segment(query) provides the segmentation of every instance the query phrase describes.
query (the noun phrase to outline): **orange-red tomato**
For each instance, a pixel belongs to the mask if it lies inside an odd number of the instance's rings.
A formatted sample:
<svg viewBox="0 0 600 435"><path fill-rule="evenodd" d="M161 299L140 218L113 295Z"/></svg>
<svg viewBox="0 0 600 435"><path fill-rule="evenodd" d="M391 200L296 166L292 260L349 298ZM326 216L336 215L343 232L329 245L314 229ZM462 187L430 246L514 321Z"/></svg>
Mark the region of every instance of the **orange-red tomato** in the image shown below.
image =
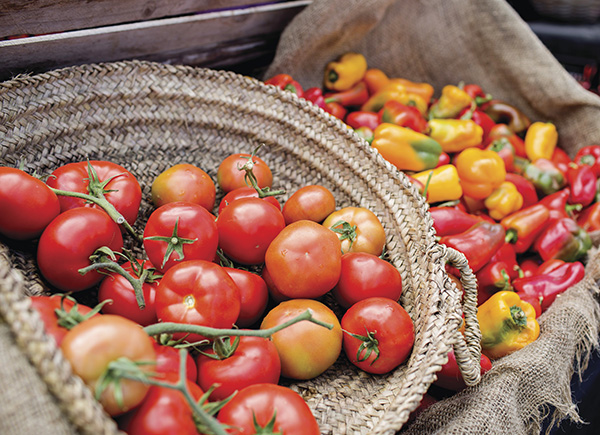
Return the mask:
<svg viewBox="0 0 600 435"><path fill-rule="evenodd" d="M386 239L385 231L379 219L373 212L366 208L360 207L345 207L330 214L325 220L322 225L327 228L334 230L338 235L342 243L342 249L344 253L349 252L366 252L378 256L382 254ZM355 226L354 233L343 233L338 232L346 229L344 226L351 228ZM340 224L344 221L348 226Z"/></svg>
<svg viewBox="0 0 600 435"><path fill-rule="evenodd" d="M215 203L216 191L215 184L209 175L202 169L191 164L182 163L173 166L167 169L157 176L152 184L151 189L152 201L155 206L159 207L167 203L181 201L195 203L200 205L211 212Z"/></svg>
<svg viewBox="0 0 600 435"><path fill-rule="evenodd" d="M283 210L283 214L287 225L300 220L309 220L320 223L328 216L335 211L336 201L332 193L325 187L318 185L309 185L302 187L291 195L284 205Z"/></svg>
<svg viewBox="0 0 600 435"><path fill-rule="evenodd" d="M222 190L227 193L237 188L248 186L245 179L246 171L240 169L250 161L251 155L246 153L238 153L227 156L220 164L217 171L217 182ZM251 158L252 164L252 171L257 180L259 188L271 187L273 182L273 176L270 167L260 158L255 156Z"/></svg>

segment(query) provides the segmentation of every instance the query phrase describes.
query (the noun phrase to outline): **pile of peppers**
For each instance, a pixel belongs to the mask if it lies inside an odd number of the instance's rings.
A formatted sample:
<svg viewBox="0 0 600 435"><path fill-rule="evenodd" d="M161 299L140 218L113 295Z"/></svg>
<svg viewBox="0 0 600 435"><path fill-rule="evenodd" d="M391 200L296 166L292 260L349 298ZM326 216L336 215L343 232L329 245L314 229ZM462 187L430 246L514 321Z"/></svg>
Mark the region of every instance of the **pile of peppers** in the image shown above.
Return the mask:
<svg viewBox="0 0 600 435"><path fill-rule="evenodd" d="M435 98L435 89L429 84L389 76L382 70L368 67L365 57L358 53L347 53L325 66L323 86L305 89L289 75L279 74L265 82L295 93L342 120L392 164L407 175L427 200L439 242L464 253L478 281L478 316L482 334L482 356L493 361L520 349L537 339L539 332L538 318L567 289L583 279L585 257L592 244L589 232L600 230L600 145L583 146L573 158L559 147L559 133L553 123L542 121L531 121L519 108L488 94L477 84L447 84ZM451 276L461 273L448 267Z"/></svg>

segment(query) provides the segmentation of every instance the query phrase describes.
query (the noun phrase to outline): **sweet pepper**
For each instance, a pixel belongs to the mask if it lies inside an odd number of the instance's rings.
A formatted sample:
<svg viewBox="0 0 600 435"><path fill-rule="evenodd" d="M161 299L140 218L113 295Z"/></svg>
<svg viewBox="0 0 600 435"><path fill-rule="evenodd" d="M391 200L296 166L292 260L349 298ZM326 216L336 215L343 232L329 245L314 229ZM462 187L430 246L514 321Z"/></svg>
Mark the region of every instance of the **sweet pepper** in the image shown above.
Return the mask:
<svg viewBox="0 0 600 435"><path fill-rule="evenodd" d="M579 149L575 155L574 162L578 164L585 164L590 165L596 174L596 175L600 177L600 145L595 144L591 145L587 145Z"/></svg>
<svg viewBox="0 0 600 435"><path fill-rule="evenodd" d="M428 123L428 130L427 134L438 142L442 146L442 150L447 153L454 153L459 152L467 148L477 146L481 144L483 139L483 129L472 120L464 119L431 119Z"/></svg>
<svg viewBox="0 0 600 435"><path fill-rule="evenodd" d="M500 156L493 151L476 148L467 148L459 153L456 157L455 163L465 195L475 199L483 199L487 197L498 187L505 181L506 173L504 162Z"/></svg>
<svg viewBox="0 0 600 435"><path fill-rule="evenodd" d="M506 241L513 244L517 253L524 253L529 249L539 234L543 231L549 220L550 214L549 209L543 204L537 203L517 211L503 218L499 223L505 228L506 234Z"/></svg>
<svg viewBox="0 0 600 435"><path fill-rule="evenodd" d="M466 119L471 120L481 127L483 131L483 141L485 141L492 129L496 124L487 114L477 107L476 103L474 101L471 106L462 110L458 115L459 119Z"/></svg>
<svg viewBox="0 0 600 435"><path fill-rule="evenodd" d="M270 78L265 81L265 84L273 85L283 90L289 91L296 94L300 97L304 97L304 94L302 86L288 74L278 74Z"/></svg>
<svg viewBox="0 0 600 435"><path fill-rule="evenodd" d="M389 123L405 127L410 128L420 133L425 133L427 129L427 121L418 109L414 106L405 105L398 101L394 100L390 100L385 103L378 113L380 123Z"/></svg>
<svg viewBox="0 0 600 435"><path fill-rule="evenodd" d="M526 155L529 160L534 161L540 158L551 160L558 141L558 135L556 127L554 124L547 122L534 122L529 127L526 132L524 140Z"/></svg>
<svg viewBox="0 0 600 435"><path fill-rule="evenodd" d="M597 191L597 182L598 178L594 172L591 165L571 163L568 167L566 174L567 182L570 188L570 196L568 202L571 204L579 204L583 207L587 206L595 200Z"/></svg>
<svg viewBox="0 0 600 435"><path fill-rule="evenodd" d="M521 208L523 204L523 198L522 196L514 184L508 181L504 181L495 189L492 192L489 196L484 199L484 205L488 209L488 213L494 220L500 220Z"/></svg>
<svg viewBox="0 0 600 435"><path fill-rule="evenodd" d="M412 174L412 177L420 182L424 185L428 203L437 203L443 201L450 201L460 199L463 193L459 178L455 166L451 164L438 166L433 169L422 171L418 173Z"/></svg>
<svg viewBox="0 0 600 435"><path fill-rule="evenodd" d="M505 124L500 123L494 125L490 130L487 137L486 141L484 143L484 147L486 147L492 142L499 139L505 139L509 141L515 150L515 155L526 159L525 145L523 139L515 133Z"/></svg>
<svg viewBox="0 0 600 435"><path fill-rule="evenodd" d="M386 85L388 84L389 78L385 72L380 69L376 68L369 68L365 73L363 79L367 86L368 92L369 90L369 95L373 95Z"/></svg>
<svg viewBox="0 0 600 435"><path fill-rule="evenodd" d="M482 352L492 360L500 358L523 348L537 339L540 332L535 310L532 305L522 300L515 291L499 291L478 307L477 317L479 321L482 337L481 343L482 347Z"/></svg>
<svg viewBox="0 0 600 435"><path fill-rule="evenodd" d="M589 232L600 231L600 203L597 202L583 209L577 217L577 223L585 230Z"/></svg>
<svg viewBox="0 0 600 435"><path fill-rule="evenodd" d="M434 206L429 211L433 221L433 226L436 231L436 236L442 237L448 235L457 234L467 230L482 220L479 216L468 213L458 207Z"/></svg>
<svg viewBox="0 0 600 435"><path fill-rule="evenodd" d="M390 80L404 86L408 94L414 95L418 95L424 102L428 104L432 98L434 93L434 89L432 85L428 83L424 82L416 82L403 78L394 78Z"/></svg>
<svg viewBox="0 0 600 435"><path fill-rule="evenodd" d="M442 89L439 99L433 103L429 109L429 119L442 118L456 118L464 108L470 107L473 100L464 90L457 86L453 85L445 85Z"/></svg>
<svg viewBox="0 0 600 435"><path fill-rule="evenodd" d="M371 145L378 150L385 159L401 170L416 171L421 171L432 168L436 166L442 151L441 146L433 139L423 134L416 132L412 129L387 123L382 123L374 130L374 138Z"/></svg>
<svg viewBox="0 0 600 435"><path fill-rule="evenodd" d="M581 227L577 223L574 219L567 217L551 220L547 226L536 239L533 245L534 251L538 253L543 260L558 259L569 262L573 262L581 259L592 246L592 241L588 233Z"/></svg>
<svg viewBox="0 0 600 435"><path fill-rule="evenodd" d="M324 74L324 88L334 91L342 91L350 89L363 78L367 70L367 62L364 56L359 53L349 52L344 54L335 61L329 62L326 66Z"/></svg>
<svg viewBox="0 0 600 435"><path fill-rule="evenodd" d="M374 112L358 111L352 111L347 114L344 122L354 129L357 129L361 127L367 127L371 129L371 130L375 130L380 123L378 114Z"/></svg>
<svg viewBox="0 0 600 435"><path fill-rule="evenodd" d="M537 190L546 195L552 194L566 186L566 179L564 173L550 160L543 158L539 158L536 160L525 164L523 171L523 176L534 184Z"/></svg>
<svg viewBox="0 0 600 435"><path fill-rule="evenodd" d="M516 134L522 134L528 129L531 124L531 120L521 111L515 107L503 101L497 99L493 99L481 106L485 113L489 115L497 124L504 124L508 126L509 130Z"/></svg>
<svg viewBox="0 0 600 435"><path fill-rule="evenodd" d="M330 103L334 102L340 104L345 107L354 106L360 106L368 100L369 96L368 90L365 82L361 80L349 89L333 92L328 92L324 94L325 102Z"/></svg>

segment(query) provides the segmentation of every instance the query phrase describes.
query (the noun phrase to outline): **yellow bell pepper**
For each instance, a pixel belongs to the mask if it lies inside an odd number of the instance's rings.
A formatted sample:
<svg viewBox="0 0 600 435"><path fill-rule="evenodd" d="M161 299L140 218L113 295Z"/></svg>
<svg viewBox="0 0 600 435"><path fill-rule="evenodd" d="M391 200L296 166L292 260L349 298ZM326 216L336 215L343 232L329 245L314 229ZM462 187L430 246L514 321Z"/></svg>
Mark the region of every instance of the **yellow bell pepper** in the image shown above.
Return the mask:
<svg viewBox="0 0 600 435"><path fill-rule="evenodd" d="M547 122L533 122L527 130L524 141L525 145L525 150L528 160L535 161L541 158L551 160L558 141L558 135L556 127L554 124Z"/></svg>
<svg viewBox="0 0 600 435"><path fill-rule="evenodd" d="M431 100L433 96L434 92L433 86L428 83L422 82L416 82L403 78L394 78L390 81L398 83L404 86L407 92L407 93L417 95L428 104Z"/></svg>
<svg viewBox="0 0 600 435"><path fill-rule="evenodd" d="M472 120L466 119L431 119L428 123L428 135L440 143L444 152L449 153L453 153L461 151L467 148L477 146L481 144L483 139L483 128Z"/></svg>
<svg viewBox="0 0 600 435"><path fill-rule="evenodd" d="M379 91L374 94L362 105L360 110L363 111L378 112L384 105L388 101L393 100L401 102L403 105L407 101L409 97L405 86L400 83L390 80L387 84L382 87Z"/></svg>
<svg viewBox="0 0 600 435"><path fill-rule="evenodd" d="M324 86L328 89L338 91L343 91L351 88L363 78L367 70L367 62L363 54L350 52L343 55L335 61L328 63L325 69L324 78Z"/></svg>
<svg viewBox="0 0 600 435"><path fill-rule="evenodd" d="M523 348L537 339L540 332L534 307L527 302L521 300L518 294L513 291L499 291L478 307L477 315L482 335L482 352L491 359L497 359Z"/></svg>
<svg viewBox="0 0 600 435"><path fill-rule="evenodd" d="M520 210L523 204L523 196L512 182L504 181L501 185L492 192L484 201L484 203L488 211L489 216L498 221L512 213Z"/></svg>
<svg viewBox="0 0 600 435"><path fill-rule="evenodd" d="M381 123L374 131L373 139L371 145L378 150L381 155L388 161L400 170L417 171L433 168L437 165L440 155L442 151L441 147L437 142L426 135L417 132L409 128L387 123Z"/></svg>
<svg viewBox="0 0 600 435"><path fill-rule="evenodd" d="M463 192L455 165L447 164L434 169L423 171L410 176L423 184L428 203L457 200L461 198Z"/></svg>
<svg viewBox="0 0 600 435"><path fill-rule="evenodd" d="M495 151L471 147L461 151L456 157L454 162L456 166L463 190L464 194L475 199L486 199L497 188L505 181L506 173L506 169L503 159Z"/></svg>
<svg viewBox="0 0 600 435"><path fill-rule="evenodd" d="M465 108L470 106L473 101L469 94L457 86L453 85L446 85L442 90L440 98L432 104L429 110L429 119L440 118L454 118Z"/></svg>

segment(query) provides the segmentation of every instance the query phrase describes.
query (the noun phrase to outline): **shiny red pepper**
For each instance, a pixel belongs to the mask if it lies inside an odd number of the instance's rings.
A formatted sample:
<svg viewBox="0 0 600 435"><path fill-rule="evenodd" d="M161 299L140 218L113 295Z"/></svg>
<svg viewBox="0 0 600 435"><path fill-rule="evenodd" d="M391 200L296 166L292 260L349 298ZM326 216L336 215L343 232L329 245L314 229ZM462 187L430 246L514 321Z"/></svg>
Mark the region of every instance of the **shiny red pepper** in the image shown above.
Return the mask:
<svg viewBox="0 0 600 435"><path fill-rule="evenodd" d="M338 103L333 102L331 103L325 103L325 110L332 115L337 118L343 120L346 116L348 112L348 111L345 107Z"/></svg>
<svg viewBox="0 0 600 435"><path fill-rule="evenodd" d="M357 129L361 127L367 127L371 129L371 130L375 130L380 123L379 119L379 115L375 112L363 111L350 111L347 115L344 122L354 129Z"/></svg>
<svg viewBox="0 0 600 435"><path fill-rule="evenodd" d="M539 198L535 187L531 182L521 175L511 172L507 172L505 180L513 183L521 194L523 198L523 204L522 208L524 208L534 204L538 202Z"/></svg>
<svg viewBox="0 0 600 435"><path fill-rule="evenodd" d="M574 205L567 204L570 197L570 188L566 187L556 192L542 198L539 202L547 207L550 212L550 220L573 216L573 211L580 210L581 206L576 204Z"/></svg>
<svg viewBox="0 0 600 435"><path fill-rule="evenodd" d="M438 167L446 165L451 163L451 159L449 154L445 152L441 151L443 152L441 153L436 167Z"/></svg>
<svg viewBox="0 0 600 435"><path fill-rule="evenodd" d="M583 279L585 272L584 266L580 261L568 262L557 260L549 260L540 265L536 274L531 276L517 279L513 281L513 286L519 295L524 294L536 298L541 299L541 305L542 311L546 311L550 305L554 302L557 296Z"/></svg>
<svg viewBox="0 0 600 435"><path fill-rule="evenodd" d="M477 271L476 275L478 287L478 295L477 306L481 305L495 293L504 290L511 290L513 289L510 278L508 274L508 265L502 261L490 262Z"/></svg>
<svg viewBox="0 0 600 435"><path fill-rule="evenodd" d="M305 90L304 94L304 98L309 101L325 110L326 105L322 90L318 87L312 87Z"/></svg>
<svg viewBox="0 0 600 435"><path fill-rule="evenodd" d="M574 162L578 164L586 164L592 166L594 171L597 176L600 176L600 145L595 144L585 146L578 150L574 158Z"/></svg>
<svg viewBox="0 0 600 435"><path fill-rule="evenodd" d="M577 217L577 223L585 230L589 232L600 231L600 203L597 202L583 209Z"/></svg>
<svg viewBox="0 0 600 435"><path fill-rule="evenodd" d="M299 97L303 97L303 89L301 85L296 81L288 74L277 74L264 82L265 84L269 84L278 87L283 90L289 91L295 93Z"/></svg>
<svg viewBox="0 0 600 435"><path fill-rule="evenodd" d="M556 147L554 150L551 160L562 172L566 173L567 169L572 162L571 158L568 155L562 148Z"/></svg>
<svg viewBox="0 0 600 435"><path fill-rule="evenodd" d="M473 107L463 109L459 114L458 119L469 119L473 121L483 129L483 133L482 142L486 141L489 134L492 129L497 123L491 118L483 111L475 105L471 106Z"/></svg>
<svg viewBox="0 0 600 435"><path fill-rule="evenodd" d="M584 207L592 203L596 197L597 187L597 182L598 178L594 172L591 166L584 164L578 165L572 162L568 167L566 174L567 182L570 187L570 196L567 203L574 204L580 204Z"/></svg>
<svg viewBox="0 0 600 435"><path fill-rule="evenodd" d="M588 233L578 225L576 221L567 217L552 220L537 238L534 243L533 248L541 257L545 261L552 259L559 259L568 262L572 262L580 260L592 246L592 242Z"/></svg>
<svg viewBox="0 0 600 435"><path fill-rule="evenodd" d="M390 123L409 128L420 133L424 133L427 129L427 121L417 107L404 104L395 100L388 100L378 112L380 123Z"/></svg>
<svg viewBox="0 0 600 435"><path fill-rule="evenodd" d="M513 146L515 150L516 155L520 157L526 158L525 145L523 139L515 133L505 124L499 123L492 127L488 135L487 140L484 144L485 147L495 140L503 137L509 140Z"/></svg>
<svg viewBox="0 0 600 435"><path fill-rule="evenodd" d="M494 255L490 260L490 263L496 262L500 261L505 263L508 267L507 272L511 280L516 278L520 276L520 267L517 260L517 254L514 247L511 243L505 242L502 246Z"/></svg>
<svg viewBox="0 0 600 435"><path fill-rule="evenodd" d="M475 102L479 107L485 103L489 102L493 97L489 94L485 93L479 85L475 84L463 84L462 88Z"/></svg>
<svg viewBox="0 0 600 435"><path fill-rule="evenodd" d="M516 155L514 147L510 141L506 137L502 137L494 140L485 147L485 149L495 151L501 157L505 164L506 172L513 172L515 168L514 167L515 155Z"/></svg>
<svg viewBox="0 0 600 435"><path fill-rule="evenodd" d="M505 231L502 225L486 221L482 221L477 223L467 230L461 233L442 237L440 243L455 249L464 254L473 272L476 272L484 266L502 246L505 241Z"/></svg>
<svg viewBox="0 0 600 435"><path fill-rule="evenodd" d="M433 226L436 231L436 235L440 237L461 233L467 230L482 220L481 218L472 214L466 212L459 208L453 207L438 206L430 208L430 213L433 220Z"/></svg>
<svg viewBox="0 0 600 435"><path fill-rule="evenodd" d="M345 107L356 106L362 106L369 98L369 94L367 86L364 81L360 81L351 88L347 90L336 92L329 92L324 94L325 102L328 103L338 103Z"/></svg>
<svg viewBox="0 0 600 435"><path fill-rule="evenodd" d="M520 253L526 252L531 246L537 237L545 228L550 218L550 211L544 204L537 203L517 211L503 218L499 223L505 228L506 234L506 241L514 245L515 252Z"/></svg>
<svg viewBox="0 0 600 435"><path fill-rule="evenodd" d="M542 262L542 260L537 256L532 257L522 258L519 265L520 271L520 277L527 277L536 274L537 270Z"/></svg>

